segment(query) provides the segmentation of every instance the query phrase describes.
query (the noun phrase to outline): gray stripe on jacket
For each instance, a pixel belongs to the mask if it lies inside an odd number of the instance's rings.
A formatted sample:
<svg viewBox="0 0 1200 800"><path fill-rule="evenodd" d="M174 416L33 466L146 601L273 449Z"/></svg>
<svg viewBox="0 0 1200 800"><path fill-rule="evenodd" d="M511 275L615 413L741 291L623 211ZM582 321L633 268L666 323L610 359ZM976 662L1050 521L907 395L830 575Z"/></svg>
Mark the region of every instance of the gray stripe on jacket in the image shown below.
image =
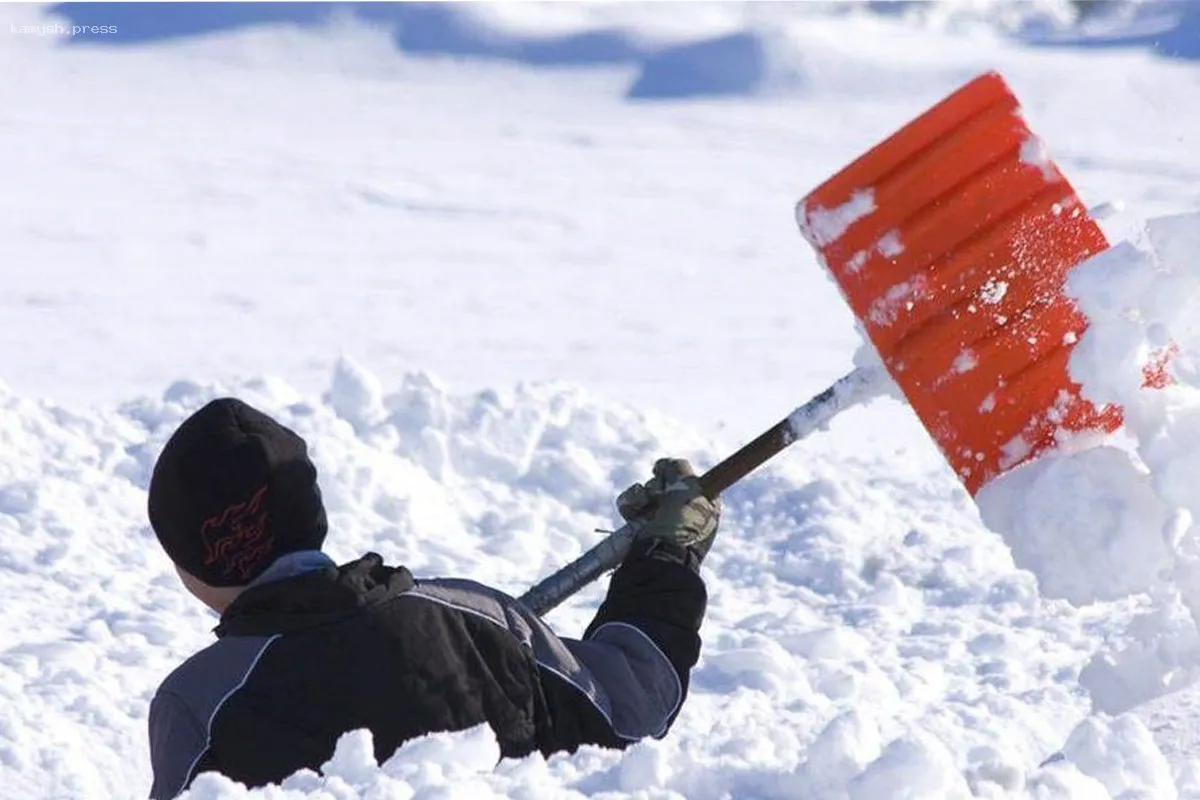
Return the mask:
<svg viewBox="0 0 1200 800"><path fill-rule="evenodd" d="M154 800L168 800L178 795L189 782L211 743L211 726L224 702L244 685L262 655L277 636L265 637L225 637L191 657L165 680L153 699L149 711L149 743L154 778L150 796Z"/></svg>

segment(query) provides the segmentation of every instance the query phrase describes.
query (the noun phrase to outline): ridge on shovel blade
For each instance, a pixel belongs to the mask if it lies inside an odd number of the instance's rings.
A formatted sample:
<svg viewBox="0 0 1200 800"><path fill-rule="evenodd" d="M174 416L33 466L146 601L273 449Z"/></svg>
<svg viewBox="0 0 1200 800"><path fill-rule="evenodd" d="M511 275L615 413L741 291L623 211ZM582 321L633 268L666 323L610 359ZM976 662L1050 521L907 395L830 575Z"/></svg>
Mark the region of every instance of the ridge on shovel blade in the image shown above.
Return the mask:
<svg viewBox="0 0 1200 800"><path fill-rule="evenodd" d="M1109 246L1102 232L1022 117L1019 103L1000 75L991 71L964 85L802 198L795 211L801 231L835 281L893 378L971 495L996 476L1051 449L1065 433L1115 430L1122 421L1118 406L1094 407L1068 375L1068 357L1088 321L1063 291L1070 269Z"/></svg>

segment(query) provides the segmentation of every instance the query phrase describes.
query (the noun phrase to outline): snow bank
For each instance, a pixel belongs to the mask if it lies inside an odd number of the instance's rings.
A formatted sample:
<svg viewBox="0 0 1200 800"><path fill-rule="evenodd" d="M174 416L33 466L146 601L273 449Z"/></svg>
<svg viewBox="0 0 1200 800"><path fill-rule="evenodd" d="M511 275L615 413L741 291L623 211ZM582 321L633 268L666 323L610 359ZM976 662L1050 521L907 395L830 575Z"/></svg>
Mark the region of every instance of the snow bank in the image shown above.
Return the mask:
<svg viewBox="0 0 1200 800"><path fill-rule="evenodd" d="M336 797L340 799L437 797L449 800L483 800L506 797L506 789L519 785L525 792L551 788L552 779L544 761L540 763L531 758L522 764L492 771L500 758L499 748L486 725L454 734L436 734L408 743L381 765L375 761L371 734L366 730L347 733L340 740L335 751L318 773L308 770L299 771L276 787L253 791L216 773L204 774L181 796L181 800L228 800L251 797L294 798Z"/></svg>
<svg viewBox="0 0 1200 800"><path fill-rule="evenodd" d="M854 14L935 30L997 31L1035 42L1051 32L1061 40L1077 19L1075 7L1067 0L1015 4L1001 0L951 1L936 3L854 4L824 3L784 4L780 9L757 3L685 4L664 15L654 4L626 3L549 4L507 3L469 4L425 3L199 3L177 4L66 3L48 5L44 23L60 20L80 33L62 38L69 45L129 46L265 27L283 27L318 32L332 24L353 21L387 34L397 52L411 56L499 61L541 68L620 67L633 71L625 96L641 100L754 95L813 84L806 65L812 56L820 63L831 46L828 32L810 30L813 19ZM849 62L855 83L868 85L883 67L872 55L834 46ZM1167 31L1181 42L1190 42L1196 23L1183 18ZM1132 39L1134 44L1163 48L1161 30L1154 40ZM1189 52L1185 44L1168 46L1170 54ZM855 57L874 62L856 69L852 63ZM845 72L846 64L834 64L833 73ZM820 66L822 77L831 66Z"/></svg>
<svg viewBox="0 0 1200 800"><path fill-rule="evenodd" d="M63 3L51 6L48 13L79 26L106 26L106 34L72 36L67 41L72 44L130 45L266 26L281 26L317 31L335 21L355 20L388 32L396 51L407 55L500 61L542 68L614 66L631 67L637 72L627 92L631 98L654 99L756 93L769 75L768 37L748 28L749 11L737 5L688 11L674 21L653 10L629 4L445 4L441 3L185 4L181 6Z"/></svg>
<svg viewBox="0 0 1200 800"><path fill-rule="evenodd" d="M485 728L411 741L380 766L372 762L366 731L348 732L326 766L252 793L215 774L197 781L192 798L579 797L795 798L996 797L1033 786L1084 780L1093 765L1036 767L1062 744L1084 712L1076 681L1105 631L1117 631L1129 615L1117 607L1098 628L1070 607L1039 598L1030 575L1014 567L1000 538L978 526L973 509L946 473L888 469L879 460L833 456L815 460L782 458L728 492L721 540L704 565L711 601L691 696L670 736L619 752L597 750L497 763L496 745ZM19 796L124 797L148 785L144 720L152 691L171 668L210 641L211 619L184 593L144 522L145 490L155 455L179 421L214 395L235 394L281 418L309 439L331 515L330 554L341 561L371 548L423 575L470 575L517 594L591 544L616 521L611 499L664 453L683 454L705 468L719 455L678 423L607 403L567 385L531 385L456 395L422 372L390 384L344 358L316 398L269 377L220 386L178 381L157 397L132 398L114 409L74 409L0 393L0 602L10 612L0 617L0 783ZM599 583L560 606L547 619L566 635L582 630L601 596ZM1142 741L1121 728L1108 746L1141 751ZM1159 780L1145 769L1127 780Z"/></svg>
<svg viewBox="0 0 1200 800"><path fill-rule="evenodd" d="M764 83L769 69L768 56L763 38L744 31L715 38L665 49L648 57L627 93L628 97L636 99L657 99L709 95L752 95Z"/></svg>
<svg viewBox="0 0 1200 800"><path fill-rule="evenodd" d="M848 712L823 731L799 769L793 775L779 776L731 765L726 768L740 775L728 785L737 797L806 798L868 800L1007 798L1098 800L1144 798L1156 800L1179 800L1200 796L1195 768L1172 769L1146 728L1135 716L1093 716L1074 729L1061 753L1028 773L996 749L981 749L971 770L960 772L947 746L928 733L918 732L896 739L880 754L877 732L861 730L860 713ZM679 765L653 745L635 745L620 764L612 765L612 755L595 748L583 748L576 756L499 761L499 748L485 725L467 731L435 734L405 744L390 758L377 765L367 730L344 734L330 760L317 772L304 769L275 786L251 790L214 772L200 776L179 800L314 800L335 797L341 800L436 797L448 800L481 800L534 797L570 800L591 797L644 797L671 800L707 795L684 793L665 786ZM606 778L598 782L578 780L579 764L607 764ZM684 756L683 766L696 769L696 760Z"/></svg>
<svg viewBox="0 0 1200 800"><path fill-rule="evenodd" d="M1031 45L1096 49L1147 49L1164 57L1191 60L1200 59L1200 5L1194 2L1178 2L1174 0L1130 0L1126 2L1111 2L1095 3L1093 11L1087 14L1074 26L1040 26L1024 29L1020 38Z"/></svg>
<svg viewBox="0 0 1200 800"><path fill-rule="evenodd" d="M251 4L185 4L180 6L64 3L49 6L47 19L63 19L83 32L63 39L68 44L132 45L270 26L317 32L331 25L354 21L388 33L397 52L412 56L499 61L544 68L616 66L631 68L635 73L625 95L640 100L756 94L767 88L781 86L797 74L796 60L780 35L785 15L774 13L763 23L753 9L742 5L689 9L667 16L636 4L569 4L532 6L520 3L474 4L413 3ZM103 26L104 34L91 34L89 26ZM822 11L816 7L800 11L805 16Z"/></svg>

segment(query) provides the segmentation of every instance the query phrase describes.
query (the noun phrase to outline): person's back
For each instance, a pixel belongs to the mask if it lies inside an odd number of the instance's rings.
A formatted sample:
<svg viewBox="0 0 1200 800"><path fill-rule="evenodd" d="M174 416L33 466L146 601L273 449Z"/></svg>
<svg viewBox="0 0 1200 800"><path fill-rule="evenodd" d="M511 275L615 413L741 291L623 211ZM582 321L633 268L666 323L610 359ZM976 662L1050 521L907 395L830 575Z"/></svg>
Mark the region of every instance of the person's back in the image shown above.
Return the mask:
<svg viewBox="0 0 1200 800"><path fill-rule="evenodd" d="M237 401L215 401L186 422L161 455L151 487L150 513L155 529L189 589L221 614L217 642L189 659L164 680L152 704L149 724L155 800L174 797L202 772L213 770L251 786L279 781L301 768L317 769L331 756L338 736L364 727L372 732L378 761L386 760L402 742L431 732L460 730L486 722L496 734L503 757L571 750L588 743L611 747L666 733L686 696L689 671L696 661L706 597L697 567L708 547L685 547L657 536L643 539L612 579L607 598L581 640L560 638L518 601L482 584L460 579L416 580L406 567L387 567L376 553L339 566L317 549L324 536L324 514L302 441L287 429ZM284 531L273 526L268 497L282 489L299 503L287 507L293 526L307 518L312 530L283 543ZM715 532L719 508L694 502L694 486L683 508L708 514L706 543ZM229 457L246 471L246 459L263 461L266 473L230 481ZM222 465L199 490L193 484L205 461ZM641 490L637 502L624 502L623 515L651 510ZM212 512L194 513L228 485L233 494L208 503ZM194 482L180 486L179 472Z"/></svg>

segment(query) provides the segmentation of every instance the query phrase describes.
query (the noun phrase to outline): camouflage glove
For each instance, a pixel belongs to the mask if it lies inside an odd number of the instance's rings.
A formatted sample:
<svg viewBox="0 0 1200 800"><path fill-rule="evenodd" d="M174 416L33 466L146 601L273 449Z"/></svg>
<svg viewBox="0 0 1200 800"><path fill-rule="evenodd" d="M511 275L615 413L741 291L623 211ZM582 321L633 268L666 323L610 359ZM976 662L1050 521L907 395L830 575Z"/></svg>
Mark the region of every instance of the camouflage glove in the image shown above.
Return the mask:
<svg viewBox="0 0 1200 800"><path fill-rule="evenodd" d="M721 502L704 497L696 474L687 460L662 458L655 462L652 479L643 484L634 484L619 494L616 501L618 511L625 520L640 527L635 536L635 545L642 543L646 546L642 551L652 557L684 564L696 571L711 547L719 526Z"/></svg>

